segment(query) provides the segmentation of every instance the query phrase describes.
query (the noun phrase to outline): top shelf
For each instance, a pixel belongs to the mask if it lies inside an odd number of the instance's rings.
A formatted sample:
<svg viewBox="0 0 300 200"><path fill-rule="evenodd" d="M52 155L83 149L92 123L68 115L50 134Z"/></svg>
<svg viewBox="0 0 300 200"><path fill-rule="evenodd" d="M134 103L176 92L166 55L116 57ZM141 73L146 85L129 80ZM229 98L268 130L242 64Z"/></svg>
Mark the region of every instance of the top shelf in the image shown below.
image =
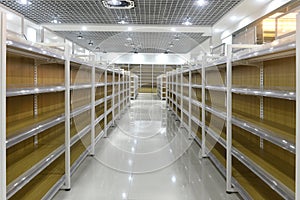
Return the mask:
<svg viewBox="0 0 300 200"><path fill-rule="evenodd" d="M233 61L238 61L238 60L255 58L256 61L264 60L273 59L277 57L285 57L296 53L290 50L295 50L296 46L296 35L292 35L287 37L286 37L276 40L271 43L266 44L262 45L257 45L257 47L246 49L240 52L233 55ZM270 55L270 57L267 56Z"/></svg>

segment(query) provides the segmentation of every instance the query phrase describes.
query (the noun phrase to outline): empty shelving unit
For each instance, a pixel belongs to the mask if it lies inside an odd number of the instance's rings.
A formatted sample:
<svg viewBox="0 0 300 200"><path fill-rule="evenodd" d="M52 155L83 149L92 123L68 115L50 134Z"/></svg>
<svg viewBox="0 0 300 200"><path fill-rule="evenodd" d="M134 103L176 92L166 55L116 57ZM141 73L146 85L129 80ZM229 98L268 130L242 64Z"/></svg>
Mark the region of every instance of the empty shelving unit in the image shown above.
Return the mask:
<svg viewBox="0 0 300 200"><path fill-rule="evenodd" d="M162 100L166 100L166 75L163 74L163 75L158 76L157 79L157 93L158 97Z"/></svg>
<svg viewBox="0 0 300 200"><path fill-rule="evenodd" d="M197 146L197 159L189 160L191 165L187 166L183 158L190 153L183 153L175 160L181 162L174 171L188 171L188 183L177 192L187 191L198 198L191 173L195 173L193 165L203 167L207 161L217 169L224 183L222 197L227 198L232 194L241 199L300 200L300 0L271 0L263 1L239 0L217 1L210 0L200 1L143 1L139 0L65 1L12 0L0 2L0 114L0 199L22 200L51 199L61 190L71 191L71 177L89 155L94 158L103 141L109 141L119 154L101 148L104 158L114 157L117 166L128 165L128 173L98 161L109 170L125 175L125 181L131 188L141 186L133 182L133 176L143 174L132 171L137 166L150 166L166 157L173 159L186 140ZM143 159L148 152L140 153L137 144L147 149L148 138L156 140L154 145L167 142L165 155L152 157L149 163L131 159L134 155ZM118 142L124 144L130 150L120 148L110 140L115 130L122 132ZM164 174L172 185L171 193L181 180L174 175ZM155 125L161 125L158 134L148 137L140 136L146 128L151 134ZM121 193L120 199L139 199L131 197L137 194ZM136 135L122 134L129 128L136 127ZM204 171L200 170L198 182L204 185ZM120 128L120 122L129 127ZM168 167L155 169L160 172ZM214 185L208 185L209 189L214 190ZM125 115L129 121L121 121ZM179 132L183 138L175 137Z"/></svg>
<svg viewBox="0 0 300 200"><path fill-rule="evenodd" d="M113 122L128 105L129 101L130 80L129 73L116 69L111 70L72 56L66 52L68 48L64 46L65 51L31 43L12 34L2 39L4 43L2 55L5 55L6 65L6 102L6 153L7 199L34 199L51 198L64 183L67 188L71 175L87 155L91 155L96 142L104 135Z"/></svg>
<svg viewBox="0 0 300 200"><path fill-rule="evenodd" d="M130 77L130 94L131 100L132 100L136 99L138 95L138 90L139 92L138 87L139 89L138 84L138 76L133 74Z"/></svg>
<svg viewBox="0 0 300 200"><path fill-rule="evenodd" d="M216 57L203 56L202 64L188 70L173 71L167 73L167 101L169 108L196 139L202 147L202 157L208 156L230 181L227 185L227 190L231 191L233 184L244 198L263 199L295 199L295 184L296 124L296 67L296 44L300 38L293 32L278 38L275 42L263 45L243 45L235 44L227 46L228 56Z"/></svg>

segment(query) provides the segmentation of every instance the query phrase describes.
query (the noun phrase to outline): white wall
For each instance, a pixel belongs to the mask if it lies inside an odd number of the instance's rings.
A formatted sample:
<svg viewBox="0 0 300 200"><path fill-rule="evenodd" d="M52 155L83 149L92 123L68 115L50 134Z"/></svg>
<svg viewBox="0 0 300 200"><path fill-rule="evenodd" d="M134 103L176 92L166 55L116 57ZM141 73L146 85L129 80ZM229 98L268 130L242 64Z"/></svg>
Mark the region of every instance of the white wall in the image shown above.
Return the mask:
<svg viewBox="0 0 300 200"><path fill-rule="evenodd" d="M160 64L175 65L179 65L187 63L190 59L190 55L188 54L160 54L140 53L136 54L132 53L127 53L123 54L117 53L109 53L103 54L105 53L101 53L97 55L97 60L103 62L101 63L106 63L127 64Z"/></svg>

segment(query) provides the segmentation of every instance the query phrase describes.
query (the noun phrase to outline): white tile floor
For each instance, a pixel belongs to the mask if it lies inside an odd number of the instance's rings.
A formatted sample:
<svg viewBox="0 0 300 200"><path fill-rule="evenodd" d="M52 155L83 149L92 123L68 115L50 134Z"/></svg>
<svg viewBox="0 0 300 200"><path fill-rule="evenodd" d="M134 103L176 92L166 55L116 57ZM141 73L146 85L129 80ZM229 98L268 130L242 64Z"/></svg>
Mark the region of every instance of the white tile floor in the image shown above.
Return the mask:
<svg viewBox="0 0 300 200"><path fill-rule="evenodd" d="M219 173L208 159L199 159L198 155L200 148L193 140L188 140L186 132L182 129L178 128L178 124L173 118L165 109L165 103L155 100L155 96L146 95L140 94L138 100L133 102L131 108L122 117L117 123L117 126L109 132L109 137L101 140L96 147L96 153L94 157L88 157L75 173L72 177L72 190L68 192L64 191L60 191L54 198L56 200L97 200L101 199L106 200L208 200L228 199L233 200L240 198L235 194L228 195L225 191L225 180Z"/></svg>

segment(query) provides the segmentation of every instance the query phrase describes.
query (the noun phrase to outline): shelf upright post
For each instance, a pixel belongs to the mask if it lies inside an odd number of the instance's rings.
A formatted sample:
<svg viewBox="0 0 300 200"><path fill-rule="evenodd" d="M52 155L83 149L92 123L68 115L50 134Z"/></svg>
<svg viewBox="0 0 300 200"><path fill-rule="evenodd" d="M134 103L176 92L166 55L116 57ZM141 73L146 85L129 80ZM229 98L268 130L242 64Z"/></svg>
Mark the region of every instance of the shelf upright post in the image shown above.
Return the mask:
<svg viewBox="0 0 300 200"><path fill-rule="evenodd" d="M115 66L113 63L113 70L112 68L113 74L112 89L112 126L116 125L115 124Z"/></svg>
<svg viewBox="0 0 300 200"><path fill-rule="evenodd" d="M183 122L184 124L183 117L183 65L181 65L181 72L180 76L181 80L180 79L181 84L180 82L181 86L180 84L181 94L180 92L181 98L181 103L180 101L181 105L180 108L181 106L181 127L183 127Z"/></svg>
<svg viewBox="0 0 300 200"><path fill-rule="evenodd" d="M119 75L118 86L118 119L120 119L120 112L121 100L120 95L121 97L121 71L119 71L118 77Z"/></svg>
<svg viewBox="0 0 300 200"><path fill-rule="evenodd" d="M205 88L206 84L206 74L207 60L207 56L205 53L202 58L201 76L201 100L202 98L201 116L202 122L201 120L202 126L202 130L201 128L202 134L202 143L201 148L202 152L201 154L202 158L203 158L207 157L206 150L206 92Z"/></svg>
<svg viewBox="0 0 300 200"><path fill-rule="evenodd" d="M70 76L70 54L69 50L70 50L68 45L66 42L65 47L65 53L64 51L65 57L65 182L64 189L66 190L70 190L71 188L71 164L70 159L71 161L70 142L70 81L71 83Z"/></svg>
<svg viewBox="0 0 300 200"><path fill-rule="evenodd" d="M96 97L95 92L96 94L95 83L96 69L94 59L93 61L92 72L91 76L92 74L91 83L92 81L91 94L91 150L90 155L93 156L94 156L95 152L95 99Z"/></svg>
<svg viewBox="0 0 300 200"><path fill-rule="evenodd" d="M227 120L226 135L227 133L226 140L227 144L226 145L227 149L226 154L226 191L229 193L234 192L232 186L232 90L232 45L227 45L227 62L226 66L227 78L227 84L226 82L227 88L227 96L226 94L227 100L226 98L227 106Z"/></svg>
<svg viewBox="0 0 300 200"><path fill-rule="evenodd" d="M107 77L107 73L108 69L107 67L103 70L105 70L105 78L104 83L105 81L104 92L104 101L105 99L104 104L104 136L106 139L107 135L107 119L108 115L107 108L107 87L108 89L107 84L108 84Z"/></svg>
<svg viewBox="0 0 300 200"><path fill-rule="evenodd" d="M300 199L300 14L297 15L296 26L296 168L296 181L295 179L296 187L296 198L294 199Z"/></svg>
<svg viewBox="0 0 300 200"><path fill-rule="evenodd" d="M0 199L6 199L6 17L5 13L1 12L0 13L0 30L1 28L0 37L1 46L0 50L1 54L0 69L1 78L0 85L0 94L1 98L0 100L1 104L0 109L1 120L0 125L0 150L1 148L0 157Z"/></svg>
<svg viewBox="0 0 300 200"><path fill-rule="evenodd" d="M189 81L188 79L189 83L189 116L188 120L189 118L188 124L189 122L188 126L189 124L189 138L191 138L192 134L192 102L191 104L192 98L192 64L189 68Z"/></svg>

